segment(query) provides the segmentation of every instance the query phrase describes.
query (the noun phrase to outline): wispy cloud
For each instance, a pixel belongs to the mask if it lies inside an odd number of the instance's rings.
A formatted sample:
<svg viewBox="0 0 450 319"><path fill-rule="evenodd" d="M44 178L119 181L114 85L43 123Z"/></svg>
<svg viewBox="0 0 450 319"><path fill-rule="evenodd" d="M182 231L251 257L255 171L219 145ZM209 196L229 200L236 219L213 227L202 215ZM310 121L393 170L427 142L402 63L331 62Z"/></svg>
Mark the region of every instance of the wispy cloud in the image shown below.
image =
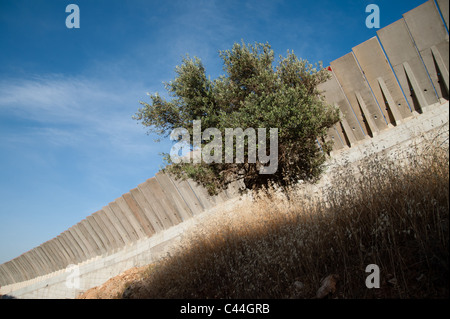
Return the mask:
<svg viewBox="0 0 450 319"><path fill-rule="evenodd" d="M129 83L125 85L121 80L94 80L83 78L71 78L58 75L48 75L24 79L4 80L0 82L0 115L7 115L34 123L40 124L19 135L24 138L31 137L36 138L36 134L57 146L72 146L84 143L90 144L100 141L102 145L133 153L150 151L151 143L142 145L142 137L145 131L130 118L140 106L138 102L145 94L145 89L141 86ZM18 132L14 132L16 138Z"/></svg>

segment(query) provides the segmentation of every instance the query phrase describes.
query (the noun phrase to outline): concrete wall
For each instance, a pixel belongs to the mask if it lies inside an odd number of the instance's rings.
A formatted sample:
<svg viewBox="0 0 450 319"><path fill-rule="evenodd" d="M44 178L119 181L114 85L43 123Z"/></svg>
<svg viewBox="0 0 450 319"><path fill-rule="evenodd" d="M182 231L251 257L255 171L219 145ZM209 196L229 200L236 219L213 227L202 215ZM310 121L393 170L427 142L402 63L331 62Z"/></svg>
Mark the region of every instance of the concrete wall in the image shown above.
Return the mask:
<svg viewBox="0 0 450 319"><path fill-rule="evenodd" d="M347 152L369 145L379 134L391 136L398 127L430 112L449 96L449 37L444 23L448 24L448 1L429 1L404 14L403 18L378 31L376 36L354 47L351 52L332 62L328 68L331 78L319 86L326 102L339 108L343 119L329 130L329 136L334 142L334 154L343 151ZM46 283L50 277L54 279L72 265L88 265L94 260L104 260L118 256L138 243L149 242L156 247L154 238L164 238L163 234L174 229L183 229L183 225L219 205L237 197L239 185L235 183L227 190L214 197L209 196L205 189L190 180L179 181L163 173L157 173L155 177L151 178L54 238L0 266L0 284L2 293L18 287L25 289L29 284ZM444 19L439 15L440 10Z"/></svg>
<svg viewBox="0 0 450 319"><path fill-rule="evenodd" d="M327 102L338 107L342 115L342 121L328 132L335 143L334 150L351 147L367 138L372 138L382 131L396 126L417 113L423 113L429 105L436 104L442 98L448 100L449 94L449 36L439 12L443 12L443 17L448 20L448 1L436 1L442 8L436 5L433 0L429 0L418 7L404 14L403 18L377 31L378 35L354 47L351 52L330 63L329 71L332 78L319 86Z"/></svg>
<svg viewBox="0 0 450 319"><path fill-rule="evenodd" d="M62 233L58 236L0 266L0 285L3 286L30 280L34 278L66 269L69 265L78 264L94 258L105 256L118 251L140 240L152 237L164 231L190 219L208 209L237 196L239 187L237 182L232 183L226 191L214 197L209 196L205 189L191 180L181 181L160 171L155 177L149 179L115 200Z"/></svg>

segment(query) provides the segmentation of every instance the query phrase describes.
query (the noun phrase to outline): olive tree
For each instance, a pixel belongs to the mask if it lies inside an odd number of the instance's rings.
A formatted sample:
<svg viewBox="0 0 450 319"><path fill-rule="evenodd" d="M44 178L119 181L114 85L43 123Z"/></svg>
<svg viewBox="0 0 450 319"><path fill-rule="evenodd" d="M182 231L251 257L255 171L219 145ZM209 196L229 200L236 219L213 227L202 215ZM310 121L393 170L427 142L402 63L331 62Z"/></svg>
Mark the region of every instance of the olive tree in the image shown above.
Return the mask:
<svg viewBox="0 0 450 319"><path fill-rule="evenodd" d="M190 153L185 158L175 160L170 154L164 154L168 165L164 169L180 177L188 177L205 186L212 195L232 181L242 179L247 188L260 188L274 183L281 186L286 186L301 180L309 181L317 179L323 171L323 164L332 146L325 138L329 128L339 120L338 109L326 104L317 88L318 84L327 80L329 75L319 62L314 65L296 56L292 50L275 62L274 53L269 44L254 43L256 44L235 43L231 50L220 51L219 54L223 61L224 74L212 80L206 74L205 68L199 58L186 56L181 65L176 67L176 79L164 85L171 99L166 99L157 94L150 95L150 102L140 102L142 106L134 117L152 132L164 137L183 137L175 129L183 128L185 145L189 145L194 154L199 153L210 159L213 155L214 161L189 157ZM271 161L276 161L275 169L263 172L262 168L267 167L268 163L261 160L260 155L255 161L255 152L261 155L266 151L260 148L268 146L269 142L277 144L276 155ZM218 132L224 135L232 129L236 132L244 132L244 138L222 139ZM199 137L195 129L195 123L201 123L201 128L214 128L214 134L203 134ZM230 152L221 152L218 145L227 150L232 146L236 150L244 150L237 159L237 154L232 155L234 160L230 162ZM260 141L264 136L257 134L259 139L256 145L252 132L265 133L267 142ZM210 147L214 140L215 147Z"/></svg>

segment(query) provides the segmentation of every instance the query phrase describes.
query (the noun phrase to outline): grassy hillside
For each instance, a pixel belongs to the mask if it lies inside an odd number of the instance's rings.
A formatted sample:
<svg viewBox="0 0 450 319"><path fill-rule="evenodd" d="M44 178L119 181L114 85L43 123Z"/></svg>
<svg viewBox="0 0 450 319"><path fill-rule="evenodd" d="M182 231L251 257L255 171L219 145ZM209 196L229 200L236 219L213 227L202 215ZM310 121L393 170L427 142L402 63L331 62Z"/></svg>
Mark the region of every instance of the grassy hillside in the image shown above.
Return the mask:
<svg viewBox="0 0 450 319"><path fill-rule="evenodd" d="M287 197L274 191L245 202L231 213L216 214L186 237L178 251L146 268L139 280L128 284L123 294L123 298L314 298L318 297L335 298L449 298L449 156L447 144L431 144L423 150L409 153L404 160L377 157L356 166L342 167L332 179L331 186L319 200L313 200L306 194L292 189ZM365 283L368 274L365 270L368 264L377 264L380 270L380 288L367 289ZM325 276L332 280L329 290L318 296L318 291Z"/></svg>

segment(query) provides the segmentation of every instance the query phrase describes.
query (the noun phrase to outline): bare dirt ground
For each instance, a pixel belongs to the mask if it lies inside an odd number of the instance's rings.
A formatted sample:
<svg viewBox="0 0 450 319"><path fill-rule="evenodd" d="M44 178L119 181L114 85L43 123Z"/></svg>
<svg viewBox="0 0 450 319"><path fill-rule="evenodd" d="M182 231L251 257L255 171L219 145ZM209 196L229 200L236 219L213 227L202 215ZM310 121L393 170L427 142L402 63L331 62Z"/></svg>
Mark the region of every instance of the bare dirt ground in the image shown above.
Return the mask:
<svg viewBox="0 0 450 319"><path fill-rule="evenodd" d="M122 294L126 287L133 282L139 280L143 275L148 266L141 267L135 267L128 270L110 279L100 286L94 287L79 295L76 299L120 299L122 296Z"/></svg>

